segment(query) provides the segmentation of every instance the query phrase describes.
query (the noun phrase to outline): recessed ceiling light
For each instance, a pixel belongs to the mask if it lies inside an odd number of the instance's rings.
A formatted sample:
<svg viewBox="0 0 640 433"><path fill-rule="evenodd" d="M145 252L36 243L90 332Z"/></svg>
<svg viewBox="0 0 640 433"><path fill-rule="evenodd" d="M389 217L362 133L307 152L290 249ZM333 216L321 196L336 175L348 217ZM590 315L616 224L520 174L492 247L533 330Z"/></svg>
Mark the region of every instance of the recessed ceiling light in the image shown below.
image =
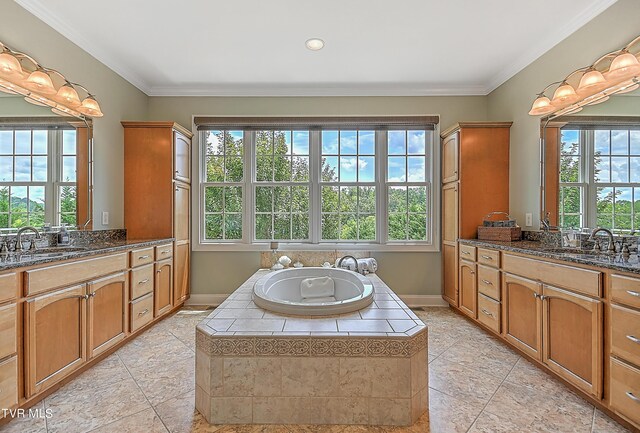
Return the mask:
<svg viewBox="0 0 640 433"><path fill-rule="evenodd" d="M322 39L316 38L312 38L307 40L305 44L308 49L313 51L317 51L323 48L324 46L324 42Z"/></svg>

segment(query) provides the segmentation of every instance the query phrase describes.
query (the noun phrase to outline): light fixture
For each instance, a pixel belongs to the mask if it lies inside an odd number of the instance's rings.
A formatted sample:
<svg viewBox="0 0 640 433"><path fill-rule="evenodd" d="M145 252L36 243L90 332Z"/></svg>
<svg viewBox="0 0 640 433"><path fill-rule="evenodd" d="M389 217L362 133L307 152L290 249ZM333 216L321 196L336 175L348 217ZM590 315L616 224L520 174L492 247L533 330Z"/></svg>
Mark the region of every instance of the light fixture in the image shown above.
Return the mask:
<svg viewBox="0 0 640 433"><path fill-rule="evenodd" d="M51 78L47 73L39 69L32 72L26 80L24 81L23 86L27 89L45 95L55 95L56 91Z"/></svg>
<svg viewBox="0 0 640 433"><path fill-rule="evenodd" d="M583 106L599 104L608 100L611 95L633 91L640 87L640 53L636 52L640 44L640 35L623 48L606 54L602 56L590 66L577 69L567 76L564 80L553 83L544 88L536 97L529 112L532 116L545 116L549 119L568 113L575 113L581 110ZM545 92L555 84L559 84L550 100L545 96ZM632 52L631 47L635 47Z"/></svg>
<svg viewBox="0 0 640 433"><path fill-rule="evenodd" d="M310 38L312 39L308 39L305 43L306 47L310 50L315 51L321 50L324 46L325 44L323 40L318 38Z"/></svg>
<svg viewBox="0 0 640 433"><path fill-rule="evenodd" d="M20 94L31 104L50 107L54 113L81 118L92 117L102 117L103 113L94 95L81 85L71 82L59 72L53 69L45 67L37 62L34 58L24 53L13 50L0 42L0 92L11 94ZM79 90L83 96L82 99L79 94Z"/></svg>

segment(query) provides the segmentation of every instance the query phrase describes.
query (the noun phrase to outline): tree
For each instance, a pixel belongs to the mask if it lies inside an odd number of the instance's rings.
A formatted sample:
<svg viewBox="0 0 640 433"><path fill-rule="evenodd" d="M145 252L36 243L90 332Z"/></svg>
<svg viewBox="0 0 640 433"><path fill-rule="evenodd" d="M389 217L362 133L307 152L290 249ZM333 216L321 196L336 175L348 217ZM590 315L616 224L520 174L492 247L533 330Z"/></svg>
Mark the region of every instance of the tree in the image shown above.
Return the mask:
<svg viewBox="0 0 640 433"><path fill-rule="evenodd" d="M61 188L60 199L60 222L68 225L73 226L77 225L77 207L76 186L64 186Z"/></svg>

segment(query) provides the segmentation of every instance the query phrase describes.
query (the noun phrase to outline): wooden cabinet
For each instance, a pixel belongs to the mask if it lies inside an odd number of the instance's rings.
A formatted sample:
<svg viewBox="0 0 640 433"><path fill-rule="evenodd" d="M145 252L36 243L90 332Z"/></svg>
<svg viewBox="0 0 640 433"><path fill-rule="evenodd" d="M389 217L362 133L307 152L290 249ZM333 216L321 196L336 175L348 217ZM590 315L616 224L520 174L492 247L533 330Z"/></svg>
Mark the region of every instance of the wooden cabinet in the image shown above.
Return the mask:
<svg viewBox="0 0 640 433"><path fill-rule="evenodd" d="M447 252L447 245L452 246L460 239L472 239L477 237L477 228L488 213L495 211L509 211L509 129L512 123L464 122L455 125L442 133L442 204L443 298L457 309L461 300L452 295L459 290L459 282L448 277L447 273L459 269L458 256ZM449 265L448 260L455 261Z"/></svg>
<svg viewBox="0 0 640 433"><path fill-rule="evenodd" d="M4 302L16 298L18 289L17 276L16 272L11 272L0 275L0 302Z"/></svg>
<svg viewBox="0 0 640 433"><path fill-rule="evenodd" d="M542 307L541 303L542 288L540 283L525 278L503 273L502 283L503 291L503 334L506 339L521 350L536 359L542 360Z"/></svg>
<svg viewBox="0 0 640 433"><path fill-rule="evenodd" d="M495 332L499 334L501 329L500 303L482 294L478 294L478 321L486 326Z"/></svg>
<svg viewBox="0 0 640 433"><path fill-rule="evenodd" d="M0 361L0 409L13 409L18 404L18 365L17 356L13 356L13 357ZM4 412L0 410L0 419L4 417Z"/></svg>
<svg viewBox="0 0 640 433"><path fill-rule="evenodd" d="M54 384L82 365L86 358L86 302L88 297L85 292L87 287L83 284L66 288L26 300L25 315L25 359L26 395L29 397Z"/></svg>
<svg viewBox="0 0 640 433"><path fill-rule="evenodd" d="M630 363L640 366L640 311L613 304L610 307L610 329L611 355L616 356Z"/></svg>
<svg viewBox="0 0 640 433"><path fill-rule="evenodd" d="M154 317L158 317L170 311L172 307L173 285L173 260L170 258L157 262L155 266L154 306Z"/></svg>
<svg viewBox="0 0 640 433"><path fill-rule="evenodd" d="M150 264L135 268L130 271L130 283L131 301L154 290L154 264Z"/></svg>
<svg viewBox="0 0 640 433"><path fill-rule="evenodd" d="M640 369L614 358L610 358L610 406L612 410L640 426Z"/></svg>
<svg viewBox="0 0 640 433"><path fill-rule="evenodd" d="M459 266L459 307L461 311L472 318L477 318L477 289L476 268L476 264L462 259Z"/></svg>
<svg viewBox="0 0 640 433"><path fill-rule="evenodd" d="M443 298L452 306L458 306L458 283L457 250L456 245L443 244L442 248L443 264Z"/></svg>
<svg viewBox="0 0 640 433"><path fill-rule="evenodd" d="M154 305L153 294L149 294L130 302L131 308L131 332L135 332L152 321L154 316L153 311Z"/></svg>
<svg viewBox="0 0 640 433"><path fill-rule="evenodd" d="M10 303L0 307L0 359L4 358L17 352L17 307L16 303Z"/></svg>
<svg viewBox="0 0 640 433"><path fill-rule="evenodd" d="M185 128L173 122L121 122L125 130L125 226L129 239L145 239L169 237L175 238L173 248L173 285L172 306L177 307L187 299L190 291L189 278L191 220L191 193L190 189L191 173L192 133Z"/></svg>
<svg viewBox="0 0 640 433"><path fill-rule="evenodd" d="M599 398L602 392L603 323L602 318L603 302L601 301L544 284L542 293L543 309L543 362L552 370L576 386Z"/></svg>
<svg viewBox="0 0 640 433"><path fill-rule="evenodd" d="M125 338L127 330L127 309L128 297L126 272L121 273L93 281L88 284L88 357L92 358L107 350Z"/></svg>

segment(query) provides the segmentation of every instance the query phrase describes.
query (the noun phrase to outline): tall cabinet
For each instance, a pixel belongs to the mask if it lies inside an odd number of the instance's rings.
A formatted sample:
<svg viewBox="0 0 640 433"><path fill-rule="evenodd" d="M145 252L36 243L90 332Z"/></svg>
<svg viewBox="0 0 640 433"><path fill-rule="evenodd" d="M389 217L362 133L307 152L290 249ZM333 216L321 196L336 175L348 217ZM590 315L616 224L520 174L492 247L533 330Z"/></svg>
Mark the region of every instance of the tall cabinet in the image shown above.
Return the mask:
<svg viewBox="0 0 640 433"><path fill-rule="evenodd" d="M191 146L192 132L174 122L122 122L124 129L125 155L125 203L125 225L129 239L146 239L170 237L175 238L173 249L173 286L171 303L173 307L180 306L190 295L190 240L191 208L190 204L191 162Z"/></svg>
<svg viewBox="0 0 640 433"><path fill-rule="evenodd" d="M473 271L465 262L460 265L457 240L461 238L477 238L477 228L488 213L495 211L509 212L509 134L511 122L460 122L442 133L442 214L443 298L451 305L458 308L461 302L459 288L460 274L464 277ZM468 306L478 304L468 296L476 297L466 289L465 312L473 317L477 312L468 310ZM470 290L476 292L474 285Z"/></svg>

